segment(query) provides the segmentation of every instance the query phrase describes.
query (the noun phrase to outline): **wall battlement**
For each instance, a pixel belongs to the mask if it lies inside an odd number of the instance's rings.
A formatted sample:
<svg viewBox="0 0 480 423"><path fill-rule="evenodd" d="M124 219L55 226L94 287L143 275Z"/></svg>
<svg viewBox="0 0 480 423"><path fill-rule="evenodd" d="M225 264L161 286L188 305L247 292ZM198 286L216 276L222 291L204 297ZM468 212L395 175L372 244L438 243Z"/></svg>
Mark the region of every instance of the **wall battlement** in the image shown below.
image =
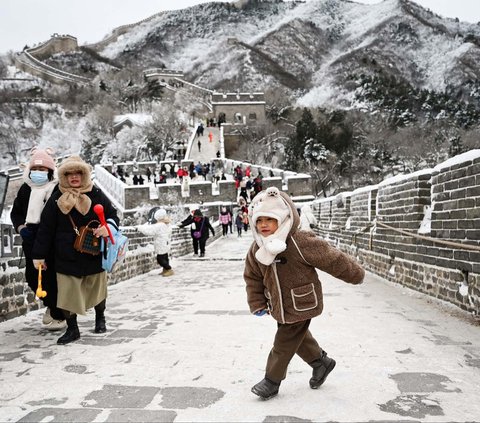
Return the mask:
<svg viewBox="0 0 480 423"><path fill-rule="evenodd" d="M454 304L467 311L480 315L480 150L475 150L445 162L434 168L409 175L388 179L377 185L363 188L329 198L314 201L314 208L319 221L318 234L334 243L342 249L358 257L367 269L389 280L423 292Z"/></svg>
<svg viewBox="0 0 480 423"><path fill-rule="evenodd" d="M351 255L356 256L366 269L386 279L448 302L478 316L480 312L480 150L472 150L440 164L434 168L388 179L377 185L363 187L350 192L344 192L332 197L313 200L312 205L319 222L316 233ZM2 246L0 252L0 321L20 315L39 307L23 280L20 239L13 235L13 227L1 224ZM149 271L156 266L153 254L152 239L141 235L133 228L127 228L126 232L131 241L131 249L126 261L110 278L111 284ZM108 182L110 195L118 202L125 196L124 184L100 166L95 173L103 184ZM174 229L172 246L174 255L183 255L192 250L187 229ZM269 179L272 184L283 183L284 175L301 184L301 176L285 172ZM222 198L229 199L232 181L221 181ZM197 201L206 186L199 182L194 195ZM187 203L186 199L172 198L172 204ZM217 204L210 207L209 214L214 217ZM225 161L225 167L234 166L239 162ZM172 189L179 195L178 187Z"/></svg>
<svg viewBox="0 0 480 423"><path fill-rule="evenodd" d="M42 302L36 298L24 279L25 265L25 259L21 250L21 239L19 235L13 235L13 228L8 225L0 225L0 228L4 241L8 240L8 250L0 250L0 322L23 315L30 311L43 307ZM111 285L148 272L158 267L153 248L153 238L142 234L134 227L123 227L124 234L129 238L129 249L125 261L112 273L108 273L108 284ZM189 228L173 228L171 257L178 257L193 252L193 250ZM215 227L216 235L208 240L209 243L221 235L221 230L219 226Z"/></svg>

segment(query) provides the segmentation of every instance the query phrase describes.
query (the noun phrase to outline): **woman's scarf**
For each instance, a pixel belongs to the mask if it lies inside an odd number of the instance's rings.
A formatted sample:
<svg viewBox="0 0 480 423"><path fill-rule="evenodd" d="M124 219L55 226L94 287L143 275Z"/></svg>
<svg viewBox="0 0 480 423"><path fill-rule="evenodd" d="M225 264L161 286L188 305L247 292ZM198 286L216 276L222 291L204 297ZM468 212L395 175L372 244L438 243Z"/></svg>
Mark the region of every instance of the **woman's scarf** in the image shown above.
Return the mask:
<svg viewBox="0 0 480 423"><path fill-rule="evenodd" d="M256 236L254 237L258 247L259 247L255 254L256 259L261 263L267 266L273 263L278 254L286 250L287 246L286 243L286 239L292 227L293 222L291 218L287 217L274 234L272 234L266 237L257 232L256 228L252 228Z"/></svg>
<svg viewBox="0 0 480 423"><path fill-rule="evenodd" d="M57 202L58 206L62 213L66 215L74 208L83 215L87 214L91 207L91 199L84 193L92 191L93 186L93 182L89 181L88 185L77 188L67 187L60 185L59 189L62 194L59 198Z"/></svg>
<svg viewBox="0 0 480 423"><path fill-rule="evenodd" d="M51 195L57 183L56 179L39 186L33 184L29 184L31 188L31 192L30 194L25 222L32 224L38 224L40 221L40 217L43 210L45 204Z"/></svg>

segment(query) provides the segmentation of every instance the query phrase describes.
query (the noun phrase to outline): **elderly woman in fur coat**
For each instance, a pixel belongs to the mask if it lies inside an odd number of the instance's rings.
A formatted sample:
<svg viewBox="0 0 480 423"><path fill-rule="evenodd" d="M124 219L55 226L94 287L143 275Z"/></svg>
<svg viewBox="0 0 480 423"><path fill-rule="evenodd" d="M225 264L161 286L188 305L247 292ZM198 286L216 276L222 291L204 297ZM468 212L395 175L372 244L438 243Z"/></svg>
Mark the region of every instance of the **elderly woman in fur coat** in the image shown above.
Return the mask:
<svg viewBox="0 0 480 423"><path fill-rule="evenodd" d="M364 278L364 271L355 260L316 236L312 232L299 230L300 220L296 207L288 196L273 186L256 195L250 206L249 211L254 241L247 254L244 272L248 302L251 312L258 316L269 314L277 321L277 332L267 360L265 378L252 388L252 392L263 399L268 399L278 394L280 383L286 377L287 367L295 353L313 368L312 376L309 382L312 389L319 388L336 364L318 344L309 330L309 325L312 318L321 314L323 308L322 287L315 269L319 269L348 283L361 284Z"/></svg>
<svg viewBox="0 0 480 423"><path fill-rule="evenodd" d="M50 250L54 250L58 287L58 295L57 306L64 311L67 322L67 332L57 340L57 344L67 344L81 338L77 323L77 314L86 314L87 309L95 306L95 333L102 333L106 331L106 326L104 314L107 294L107 275L102 266L101 254L95 255L80 252L74 249L76 230L94 220L98 226L94 230L94 235L98 238L108 236L107 227L99 225L98 218L92 208L97 204L102 204L107 223L117 230L119 222L115 208L102 191L93 185L91 178L91 166L77 156L71 156L62 162L58 169L59 190L53 193L43 210L33 250L34 265L37 269L41 265L45 268L45 258Z"/></svg>

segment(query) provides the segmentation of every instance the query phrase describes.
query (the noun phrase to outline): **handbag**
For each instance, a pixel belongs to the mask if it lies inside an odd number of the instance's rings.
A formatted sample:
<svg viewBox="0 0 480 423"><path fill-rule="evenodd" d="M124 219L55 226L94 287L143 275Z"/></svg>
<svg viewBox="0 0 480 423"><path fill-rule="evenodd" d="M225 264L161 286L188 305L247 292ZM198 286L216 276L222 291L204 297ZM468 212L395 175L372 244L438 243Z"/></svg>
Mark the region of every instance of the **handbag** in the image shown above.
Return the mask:
<svg viewBox="0 0 480 423"><path fill-rule="evenodd" d="M71 222L73 228L76 234L76 236L73 247L77 252L83 253L90 254L95 256L100 254L100 239L96 237L93 233L94 228L89 226L95 223L97 228L100 222L96 220L92 220L86 225L79 228L76 226L70 214L68 216Z"/></svg>
<svg viewBox="0 0 480 423"><path fill-rule="evenodd" d="M125 259L128 248L129 239L124 235L121 230L117 229L111 225L110 226L111 232L114 239L114 243L109 242L109 238L102 238L101 246L102 258L102 268L108 272L113 272L120 263Z"/></svg>
<svg viewBox="0 0 480 423"><path fill-rule="evenodd" d="M204 218L202 221L202 223L200 229L201 230L195 231L193 233L193 237L196 239L200 239L202 235L202 231L205 220Z"/></svg>

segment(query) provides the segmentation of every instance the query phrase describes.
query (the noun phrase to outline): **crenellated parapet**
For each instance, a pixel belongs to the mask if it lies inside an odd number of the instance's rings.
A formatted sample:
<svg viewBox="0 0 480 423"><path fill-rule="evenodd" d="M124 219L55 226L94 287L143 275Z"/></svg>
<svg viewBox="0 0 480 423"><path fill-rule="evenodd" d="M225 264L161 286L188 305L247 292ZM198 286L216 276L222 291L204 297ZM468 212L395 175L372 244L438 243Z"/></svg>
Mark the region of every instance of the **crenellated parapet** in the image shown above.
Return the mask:
<svg viewBox="0 0 480 423"><path fill-rule="evenodd" d="M83 85L91 83L89 79L62 70L49 65L41 61L52 55L61 52L67 52L76 50L78 48L77 39L70 35L62 35L54 34L51 39L34 47L26 49L22 52L18 53L14 56L14 60L16 67L28 73L57 84L73 84Z"/></svg>
<svg viewBox="0 0 480 423"><path fill-rule="evenodd" d="M0 229L3 238L3 242L0 254L0 322L24 315L30 311L37 310L44 305L30 289L24 277L25 271L25 259L22 252L21 237L14 234L12 226L0 224ZM129 239L129 248L124 262L116 268L114 272L108 274L108 284L112 285L158 268L156 257L153 246L153 238L142 234L135 226L122 227L123 232ZM191 253L193 250L189 228L173 228L171 244L171 256L176 257ZM212 242L221 235L221 229L215 224L216 236L209 238L208 243Z"/></svg>
<svg viewBox="0 0 480 423"><path fill-rule="evenodd" d="M387 279L433 296L479 315L480 309L480 150L473 150L440 164L434 168L386 179L379 184L360 188L351 192L340 193L336 196L313 201L313 205L319 224L316 232L342 249L358 257L366 269Z"/></svg>
<svg viewBox="0 0 480 423"><path fill-rule="evenodd" d="M111 172L113 166L109 164L95 166L95 183L106 192L117 208L122 216L132 214L138 209L148 204L152 206L165 205L170 205L182 203L230 202L236 203L238 199L238 191L233 180L225 180L215 181L207 180L180 182L171 181L166 184L157 184L155 188L157 194L152 196L152 191L149 185L128 185L115 176ZM311 176L307 174L300 174L293 172L285 172L280 170L227 159L214 159L215 166L223 169L226 174L232 174L235 167L239 164L245 168L250 165L253 179L258 173L269 175L271 171L275 176L264 176L262 180L263 187L275 186L299 201L313 200ZM134 163L117 163L116 167L121 167L124 171L130 174L134 173L145 176L147 167L153 172L157 166L155 162L138 162ZM187 167L192 161L182 160L181 165Z"/></svg>
<svg viewBox="0 0 480 423"><path fill-rule="evenodd" d="M34 57L40 60L44 60L57 53L74 51L78 49L78 45L77 38L68 34L66 35L53 34L49 40L31 48L25 50Z"/></svg>

